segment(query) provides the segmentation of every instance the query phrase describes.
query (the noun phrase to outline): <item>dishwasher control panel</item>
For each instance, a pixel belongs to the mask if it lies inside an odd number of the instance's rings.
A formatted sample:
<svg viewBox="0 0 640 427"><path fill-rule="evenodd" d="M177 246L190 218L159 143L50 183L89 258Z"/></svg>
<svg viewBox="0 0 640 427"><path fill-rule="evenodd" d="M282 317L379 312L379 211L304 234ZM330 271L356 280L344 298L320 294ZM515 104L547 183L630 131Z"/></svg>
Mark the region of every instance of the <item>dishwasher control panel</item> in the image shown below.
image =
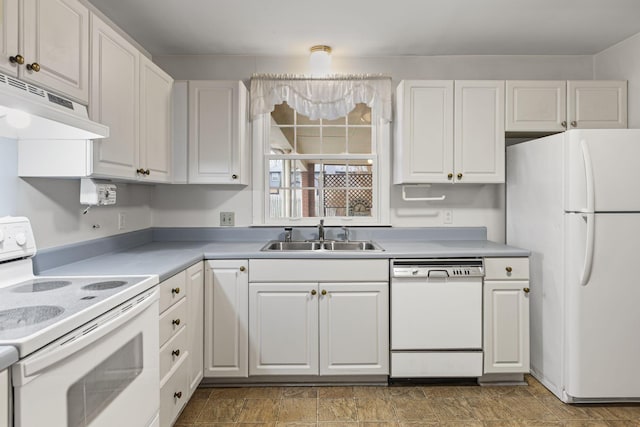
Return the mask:
<svg viewBox="0 0 640 427"><path fill-rule="evenodd" d="M436 260L397 260L392 263L392 277L400 278L403 277L407 278L411 277L422 278L445 278L468 277L484 277L484 271L483 263L481 259L461 260L463 259L447 260L440 259Z"/></svg>

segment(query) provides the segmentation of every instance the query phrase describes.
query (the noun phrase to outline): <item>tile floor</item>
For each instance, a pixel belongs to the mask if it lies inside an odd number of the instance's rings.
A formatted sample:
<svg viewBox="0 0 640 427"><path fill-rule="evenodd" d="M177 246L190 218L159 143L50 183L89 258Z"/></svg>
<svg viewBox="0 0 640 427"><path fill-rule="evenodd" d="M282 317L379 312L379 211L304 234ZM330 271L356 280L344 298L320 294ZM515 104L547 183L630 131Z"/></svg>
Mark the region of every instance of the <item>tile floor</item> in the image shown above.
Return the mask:
<svg viewBox="0 0 640 427"><path fill-rule="evenodd" d="M273 427L283 425L291 427L401 427L442 426L496 427L509 426L561 426L565 427L640 426L640 404L592 405L565 405L534 379L527 376L528 386L487 387L471 386L444 386L440 385L369 387L365 386L343 387L255 387L233 388L201 388L197 390L174 427Z"/></svg>

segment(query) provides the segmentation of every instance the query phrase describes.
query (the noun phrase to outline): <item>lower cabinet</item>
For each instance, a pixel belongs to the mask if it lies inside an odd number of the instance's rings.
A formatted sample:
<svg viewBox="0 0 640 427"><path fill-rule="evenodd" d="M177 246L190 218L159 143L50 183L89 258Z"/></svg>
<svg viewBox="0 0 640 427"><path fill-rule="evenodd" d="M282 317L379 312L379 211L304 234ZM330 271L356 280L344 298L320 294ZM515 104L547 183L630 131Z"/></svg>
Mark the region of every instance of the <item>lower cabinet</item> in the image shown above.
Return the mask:
<svg viewBox="0 0 640 427"><path fill-rule="evenodd" d="M0 371L0 427L8 427L10 419L9 420L10 408L10 392L9 383L8 370L3 370L5 371Z"/></svg>
<svg viewBox="0 0 640 427"><path fill-rule="evenodd" d="M484 374L505 373L529 373L529 299L528 258L485 258L486 273L484 284Z"/></svg>
<svg viewBox="0 0 640 427"><path fill-rule="evenodd" d="M160 315L159 319L160 353L160 426L172 426L202 378L203 370L202 332L203 318L203 264L199 262L160 283Z"/></svg>

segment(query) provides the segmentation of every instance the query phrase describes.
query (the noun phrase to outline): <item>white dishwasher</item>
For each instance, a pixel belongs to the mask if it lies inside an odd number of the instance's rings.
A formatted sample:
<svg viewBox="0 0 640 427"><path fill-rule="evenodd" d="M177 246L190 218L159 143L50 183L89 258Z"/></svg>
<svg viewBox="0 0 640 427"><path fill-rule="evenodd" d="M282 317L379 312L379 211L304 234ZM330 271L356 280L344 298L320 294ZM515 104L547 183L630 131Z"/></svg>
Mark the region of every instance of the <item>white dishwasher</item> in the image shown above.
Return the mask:
<svg viewBox="0 0 640 427"><path fill-rule="evenodd" d="M479 258L467 259L432 259L392 260L391 269L391 378L437 378L478 377L482 375L483 362L482 343L482 288L484 272L483 260Z"/></svg>

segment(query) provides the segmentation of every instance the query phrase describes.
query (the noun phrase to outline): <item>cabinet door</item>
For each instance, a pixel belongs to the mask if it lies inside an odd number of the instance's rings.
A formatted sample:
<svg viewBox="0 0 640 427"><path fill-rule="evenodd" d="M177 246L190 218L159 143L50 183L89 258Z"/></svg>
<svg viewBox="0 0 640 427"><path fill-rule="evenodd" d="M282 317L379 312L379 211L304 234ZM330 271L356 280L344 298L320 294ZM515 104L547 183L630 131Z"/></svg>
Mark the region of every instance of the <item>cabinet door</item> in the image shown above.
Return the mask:
<svg viewBox="0 0 640 427"><path fill-rule="evenodd" d="M394 184L450 182L449 174L453 174L453 81L424 81L408 80L400 83L396 92L397 102L396 133L394 144L395 150Z"/></svg>
<svg viewBox="0 0 640 427"><path fill-rule="evenodd" d="M204 377L247 377L248 321L248 279L247 268L248 262L244 260L231 260L227 261L207 261L205 277L204 353Z"/></svg>
<svg viewBox="0 0 640 427"><path fill-rule="evenodd" d="M171 149L171 96L173 79L147 58L141 56L140 63L140 160L141 167L149 173L140 177L145 181L156 182L170 182Z"/></svg>
<svg viewBox="0 0 640 427"><path fill-rule="evenodd" d="M318 375L318 304L317 283L251 283L249 287L249 309L250 315L249 338L249 375Z"/></svg>
<svg viewBox="0 0 640 427"><path fill-rule="evenodd" d="M27 81L49 88L54 91L68 96L84 104L89 102L89 11L79 0L24 0L21 35L23 55L25 59L25 65L20 67L20 77ZM40 66L39 70L29 70L27 65L36 63Z"/></svg>
<svg viewBox="0 0 640 427"><path fill-rule="evenodd" d="M10 402L9 385L8 370L0 371L0 427L9 427L9 406Z"/></svg>
<svg viewBox="0 0 640 427"><path fill-rule="evenodd" d="M506 107L505 132L560 132L566 130L567 125L566 118L566 81L518 81L508 80L506 84Z"/></svg>
<svg viewBox="0 0 640 427"><path fill-rule="evenodd" d="M91 43L91 71L92 79L89 112L92 119L110 127L110 137L94 141L94 174L101 176L136 179L136 171L139 167L138 152L139 142L139 53L137 49L96 16L92 14L91 19L92 38Z"/></svg>
<svg viewBox="0 0 640 427"><path fill-rule="evenodd" d="M627 81L568 81L568 119L570 128L579 128L583 129L596 128L627 128Z"/></svg>
<svg viewBox="0 0 640 427"><path fill-rule="evenodd" d="M7 74L15 77L18 73L18 64L10 62L9 58L18 54L25 55L20 53L18 43L18 0L4 0L0 5L0 13L3 13L0 17L0 71Z"/></svg>
<svg viewBox="0 0 640 427"><path fill-rule="evenodd" d="M189 354L187 359L189 383L189 395L193 394L203 377L204 357L204 274L203 262L200 262L188 268L186 272L187 276L188 295L187 298L188 311L187 334L187 346Z"/></svg>
<svg viewBox="0 0 640 427"><path fill-rule="evenodd" d="M528 281L484 281L484 373L529 373L529 316Z"/></svg>
<svg viewBox="0 0 640 427"><path fill-rule="evenodd" d="M245 151L246 139L246 102L247 92L242 81L189 81L189 183L228 184L248 184L248 168L244 167L249 153Z"/></svg>
<svg viewBox="0 0 640 427"><path fill-rule="evenodd" d="M504 81L455 81L455 89L454 162L454 182L469 183L504 183L505 179L504 88Z"/></svg>
<svg viewBox="0 0 640 427"><path fill-rule="evenodd" d="M389 304L387 283L319 283L320 293L320 375L388 374L389 342Z"/></svg>

